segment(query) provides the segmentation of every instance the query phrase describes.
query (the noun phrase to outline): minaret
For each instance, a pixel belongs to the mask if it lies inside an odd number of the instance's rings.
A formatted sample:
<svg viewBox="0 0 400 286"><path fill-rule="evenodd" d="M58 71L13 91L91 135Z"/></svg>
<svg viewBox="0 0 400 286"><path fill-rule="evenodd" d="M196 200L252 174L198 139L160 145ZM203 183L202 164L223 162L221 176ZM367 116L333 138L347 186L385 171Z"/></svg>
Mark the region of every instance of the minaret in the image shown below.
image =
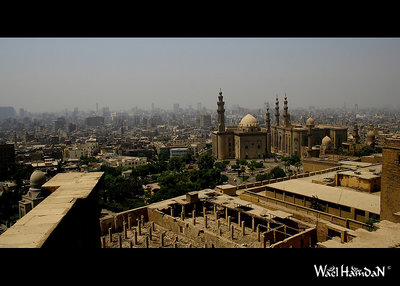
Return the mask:
<svg viewBox="0 0 400 286"><path fill-rule="evenodd" d="M276 96L275 109L275 125L278 126L279 126L279 115L280 117L279 110L279 104L278 95Z"/></svg>
<svg viewBox="0 0 400 286"><path fill-rule="evenodd" d="M224 103L221 88L220 90L217 103L218 109L217 108L218 115L218 132L224 132L225 130L225 121L224 114L225 110L224 107Z"/></svg>
<svg viewBox="0 0 400 286"><path fill-rule="evenodd" d="M288 107L287 102L288 104L286 93L285 94L284 103L283 120L283 125L284 127L288 127L290 124L290 115L288 113Z"/></svg>
<svg viewBox="0 0 400 286"><path fill-rule="evenodd" d="M267 105L266 110L266 114L265 118L266 124L266 131L267 135L266 142L266 153L267 157L270 157L271 153L271 133L270 120L269 105Z"/></svg>

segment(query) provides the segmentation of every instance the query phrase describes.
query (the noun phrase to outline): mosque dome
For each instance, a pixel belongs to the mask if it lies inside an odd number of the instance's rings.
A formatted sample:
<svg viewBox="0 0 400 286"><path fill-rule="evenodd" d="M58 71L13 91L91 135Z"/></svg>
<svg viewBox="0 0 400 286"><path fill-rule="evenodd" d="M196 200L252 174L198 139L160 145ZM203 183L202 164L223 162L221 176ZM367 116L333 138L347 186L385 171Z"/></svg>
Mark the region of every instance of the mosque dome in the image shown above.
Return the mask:
<svg viewBox="0 0 400 286"><path fill-rule="evenodd" d="M332 141L330 137L326 136L322 139L322 141L321 145L323 145L327 146L331 145Z"/></svg>
<svg viewBox="0 0 400 286"><path fill-rule="evenodd" d="M240 127L258 127L258 122L256 118L250 114L246 114L248 115L244 116L239 124Z"/></svg>
<svg viewBox="0 0 400 286"><path fill-rule="evenodd" d="M314 126L314 119L311 117L309 117L306 122L306 126Z"/></svg>
<svg viewBox="0 0 400 286"><path fill-rule="evenodd" d="M46 181L45 173L39 170L35 170L32 174L30 178L30 186L33 187L40 188Z"/></svg>

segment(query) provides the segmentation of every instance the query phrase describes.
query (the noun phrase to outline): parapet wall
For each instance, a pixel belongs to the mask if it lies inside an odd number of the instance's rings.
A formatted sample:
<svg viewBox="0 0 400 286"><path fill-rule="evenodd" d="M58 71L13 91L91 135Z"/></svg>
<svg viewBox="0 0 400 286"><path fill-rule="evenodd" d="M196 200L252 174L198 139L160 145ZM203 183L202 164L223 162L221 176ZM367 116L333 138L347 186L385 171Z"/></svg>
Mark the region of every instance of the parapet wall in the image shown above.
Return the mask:
<svg viewBox="0 0 400 286"><path fill-rule="evenodd" d="M330 168L322 170L311 172L307 172L291 176L287 176L282 178L272 179L268 180L260 181L254 183L242 184L237 187L237 189L248 189L253 188L253 189L250 190L253 192L265 191L265 187L261 188L254 188L255 187L264 186L278 182L301 178L308 177L316 175L323 174L336 171L341 169L341 165L336 167Z"/></svg>
<svg viewBox="0 0 400 286"><path fill-rule="evenodd" d="M203 228L197 227L191 223L183 221L179 219L166 214L156 209L152 209L148 208L148 217L150 221L154 221L155 223L167 229L176 233L180 233L193 240L201 244L206 244L210 247L212 246L216 248L237 248L241 246L229 240L219 236L217 236L213 233Z"/></svg>
<svg viewBox="0 0 400 286"><path fill-rule="evenodd" d="M149 220L147 206L142 207L122 212L115 215L114 216L110 215L104 217L100 219L100 232L102 236L108 233L108 229L111 228L113 232L122 232L123 228L124 221L127 225L136 226L139 219L143 216L144 220Z"/></svg>

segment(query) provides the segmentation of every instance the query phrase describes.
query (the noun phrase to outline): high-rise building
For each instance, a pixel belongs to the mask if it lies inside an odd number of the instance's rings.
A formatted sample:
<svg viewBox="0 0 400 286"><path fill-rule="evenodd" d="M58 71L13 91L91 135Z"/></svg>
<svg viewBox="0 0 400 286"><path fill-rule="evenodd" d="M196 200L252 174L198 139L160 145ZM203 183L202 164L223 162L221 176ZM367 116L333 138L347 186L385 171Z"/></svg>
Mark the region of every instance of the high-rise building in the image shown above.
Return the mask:
<svg viewBox="0 0 400 286"><path fill-rule="evenodd" d="M90 117L86 118L86 124L89 126L99 126L104 125L104 117L100 116L92 116L94 117Z"/></svg>
<svg viewBox="0 0 400 286"><path fill-rule="evenodd" d="M173 105L173 112L175 113L179 113L179 105L180 104L176 103L174 104Z"/></svg>
<svg viewBox="0 0 400 286"><path fill-rule="evenodd" d="M211 114L201 114L200 117L200 127L204 128L212 126L211 125Z"/></svg>
<svg viewBox="0 0 400 286"><path fill-rule="evenodd" d="M16 115L14 108L14 107L9 106L3 107L4 106L0 106L0 119L4 119L10 117L15 117Z"/></svg>

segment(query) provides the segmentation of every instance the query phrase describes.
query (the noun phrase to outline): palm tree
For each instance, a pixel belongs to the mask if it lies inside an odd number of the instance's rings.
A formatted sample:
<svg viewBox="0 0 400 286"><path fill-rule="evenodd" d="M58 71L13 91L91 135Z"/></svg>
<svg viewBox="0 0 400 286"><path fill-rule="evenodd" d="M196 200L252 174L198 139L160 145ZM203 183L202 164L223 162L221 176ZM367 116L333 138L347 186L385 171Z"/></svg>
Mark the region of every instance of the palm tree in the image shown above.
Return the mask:
<svg viewBox="0 0 400 286"><path fill-rule="evenodd" d="M302 163L303 162L299 161L295 163L295 166L298 173L300 170L301 165L302 167Z"/></svg>

